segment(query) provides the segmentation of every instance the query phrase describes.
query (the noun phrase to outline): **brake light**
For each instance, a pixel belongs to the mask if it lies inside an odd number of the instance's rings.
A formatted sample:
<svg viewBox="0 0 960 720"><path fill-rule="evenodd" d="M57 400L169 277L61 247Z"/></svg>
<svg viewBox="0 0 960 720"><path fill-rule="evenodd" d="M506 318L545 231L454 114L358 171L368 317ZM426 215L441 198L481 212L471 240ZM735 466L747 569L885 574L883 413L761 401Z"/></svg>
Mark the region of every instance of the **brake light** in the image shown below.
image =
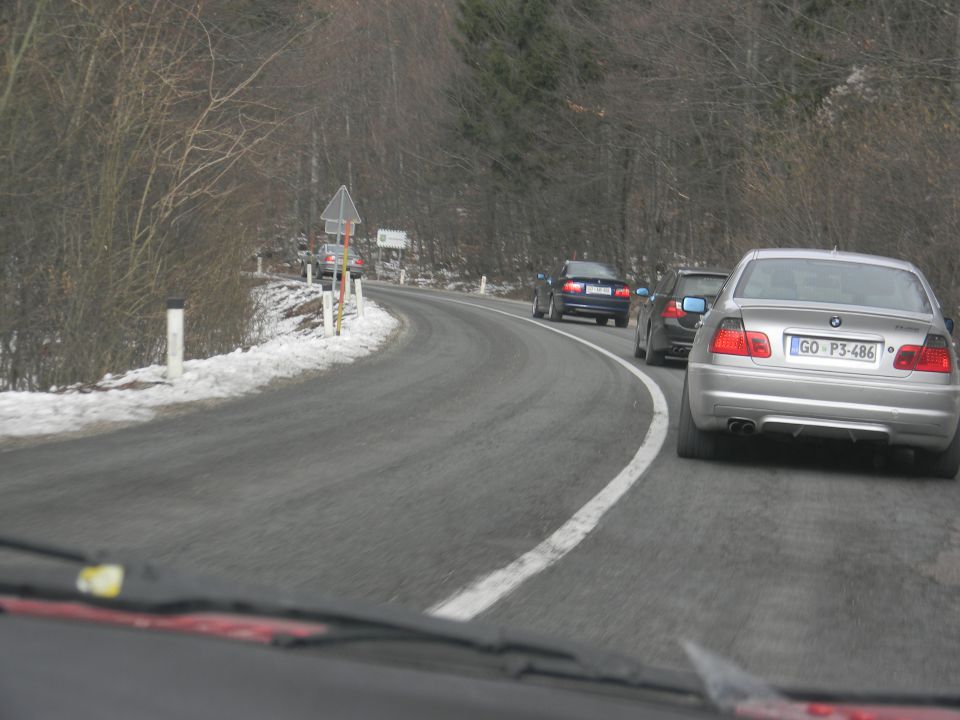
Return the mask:
<svg viewBox="0 0 960 720"><path fill-rule="evenodd" d="M952 369L952 362L947 339L939 335L927 335L924 346L908 345L902 346L898 351L894 361L894 368L900 370L914 370L924 372L949 373Z"/></svg>
<svg viewBox="0 0 960 720"><path fill-rule="evenodd" d="M672 318L676 319L684 317L687 313L683 310L681 301L675 300L669 300L661 313L661 317L666 318Z"/></svg>
<svg viewBox="0 0 960 720"><path fill-rule="evenodd" d="M754 331L744 331L741 321L736 318L727 318L721 322L712 339L709 348L711 353L744 356L750 356L758 358L770 358L772 353L769 340L765 333Z"/></svg>
<svg viewBox="0 0 960 720"><path fill-rule="evenodd" d="M951 360L948 348L944 347L935 347L925 346L921 352L917 365L916 370L928 372L947 373L951 373Z"/></svg>
<svg viewBox="0 0 960 720"><path fill-rule="evenodd" d="M746 338L741 322L734 318L728 318L723 320L715 332L709 348L711 353L738 355L745 356L749 354Z"/></svg>
<svg viewBox="0 0 960 720"><path fill-rule="evenodd" d="M628 287L617 287L614 292L614 296L620 298L630 298L630 291Z"/></svg>
<svg viewBox="0 0 960 720"><path fill-rule="evenodd" d="M583 284L578 282L568 281L563 284L562 288L562 292L567 293L583 293Z"/></svg>
<svg viewBox="0 0 960 720"><path fill-rule="evenodd" d="M335 262L337 258L333 255L327 255L324 260L326 262Z"/></svg>

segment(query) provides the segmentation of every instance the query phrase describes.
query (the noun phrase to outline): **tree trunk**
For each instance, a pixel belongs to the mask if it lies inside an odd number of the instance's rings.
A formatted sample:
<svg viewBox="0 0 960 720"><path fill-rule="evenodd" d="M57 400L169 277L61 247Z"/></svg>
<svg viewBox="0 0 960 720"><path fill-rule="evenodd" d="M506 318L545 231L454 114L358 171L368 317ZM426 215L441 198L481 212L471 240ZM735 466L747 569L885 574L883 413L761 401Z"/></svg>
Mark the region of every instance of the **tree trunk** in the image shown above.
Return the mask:
<svg viewBox="0 0 960 720"><path fill-rule="evenodd" d="M317 231L317 220L319 196L319 151L317 118L313 117L311 124L311 147L310 170L309 216L309 236L313 238Z"/></svg>

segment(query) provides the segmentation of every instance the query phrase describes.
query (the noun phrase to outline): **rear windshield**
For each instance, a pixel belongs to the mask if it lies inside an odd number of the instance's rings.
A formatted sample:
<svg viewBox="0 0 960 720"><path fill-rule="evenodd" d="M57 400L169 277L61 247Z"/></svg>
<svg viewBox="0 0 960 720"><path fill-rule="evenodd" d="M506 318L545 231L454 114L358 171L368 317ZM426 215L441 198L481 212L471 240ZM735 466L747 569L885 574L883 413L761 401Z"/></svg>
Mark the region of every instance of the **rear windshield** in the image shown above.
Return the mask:
<svg viewBox="0 0 960 720"><path fill-rule="evenodd" d="M343 249L343 245L325 245L323 252L328 254L342 255ZM356 253L353 248L350 248L348 252L348 257L355 257Z"/></svg>
<svg viewBox="0 0 960 720"><path fill-rule="evenodd" d="M699 296L710 299L715 298L725 280L725 276L709 275L683 275L680 278L675 294L677 297L692 296Z"/></svg>
<svg viewBox="0 0 960 720"><path fill-rule="evenodd" d="M871 307L919 313L932 313L931 306L923 285L917 275L907 270L877 265L835 260L772 258L755 260L748 265L735 292L736 298L818 302Z"/></svg>
<svg viewBox="0 0 960 720"><path fill-rule="evenodd" d="M619 274L616 268L612 265L601 263L578 261L568 262L567 269L567 275L571 277L579 276L583 277L598 278L619 279Z"/></svg>

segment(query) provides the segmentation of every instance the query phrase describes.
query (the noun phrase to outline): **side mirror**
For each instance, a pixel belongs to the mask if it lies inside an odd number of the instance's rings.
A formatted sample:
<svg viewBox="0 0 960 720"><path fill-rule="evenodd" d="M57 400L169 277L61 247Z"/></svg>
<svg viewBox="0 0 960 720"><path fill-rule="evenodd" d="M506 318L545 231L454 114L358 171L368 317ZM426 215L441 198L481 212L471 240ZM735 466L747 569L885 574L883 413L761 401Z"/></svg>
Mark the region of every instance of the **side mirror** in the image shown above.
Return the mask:
<svg viewBox="0 0 960 720"><path fill-rule="evenodd" d="M706 312L707 306L707 302L703 297L691 296L685 296L682 301L682 309L685 313L698 314L702 314Z"/></svg>
<svg viewBox="0 0 960 720"><path fill-rule="evenodd" d="M536 278L538 281L542 281L546 279L546 277L544 273L537 273Z"/></svg>
<svg viewBox="0 0 960 720"><path fill-rule="evenodd" d="M635 290L635 294L640 297L649 297L649 290L644 287L640 287Z"/></svg>
<svg viewBox="0 0 960 720"><path fill-rule="evenodd" d="M944 317L945 326L949 334L953 335L954 329L954 320L948 317Z"/></svg>

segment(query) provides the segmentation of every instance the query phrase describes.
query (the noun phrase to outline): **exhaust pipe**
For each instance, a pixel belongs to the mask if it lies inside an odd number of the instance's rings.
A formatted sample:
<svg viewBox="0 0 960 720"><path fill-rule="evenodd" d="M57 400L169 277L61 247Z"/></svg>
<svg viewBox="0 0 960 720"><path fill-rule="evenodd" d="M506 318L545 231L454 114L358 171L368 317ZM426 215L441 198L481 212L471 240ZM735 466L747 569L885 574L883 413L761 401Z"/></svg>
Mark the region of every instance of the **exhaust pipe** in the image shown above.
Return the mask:
<svg viewBox="0 0 960 720"><path fill-rule="evenodd" d="M733 434L746 436L754 434L756 431L755 423L751 420L735 419L731 419L728 423L728 431Z"/></svg>

